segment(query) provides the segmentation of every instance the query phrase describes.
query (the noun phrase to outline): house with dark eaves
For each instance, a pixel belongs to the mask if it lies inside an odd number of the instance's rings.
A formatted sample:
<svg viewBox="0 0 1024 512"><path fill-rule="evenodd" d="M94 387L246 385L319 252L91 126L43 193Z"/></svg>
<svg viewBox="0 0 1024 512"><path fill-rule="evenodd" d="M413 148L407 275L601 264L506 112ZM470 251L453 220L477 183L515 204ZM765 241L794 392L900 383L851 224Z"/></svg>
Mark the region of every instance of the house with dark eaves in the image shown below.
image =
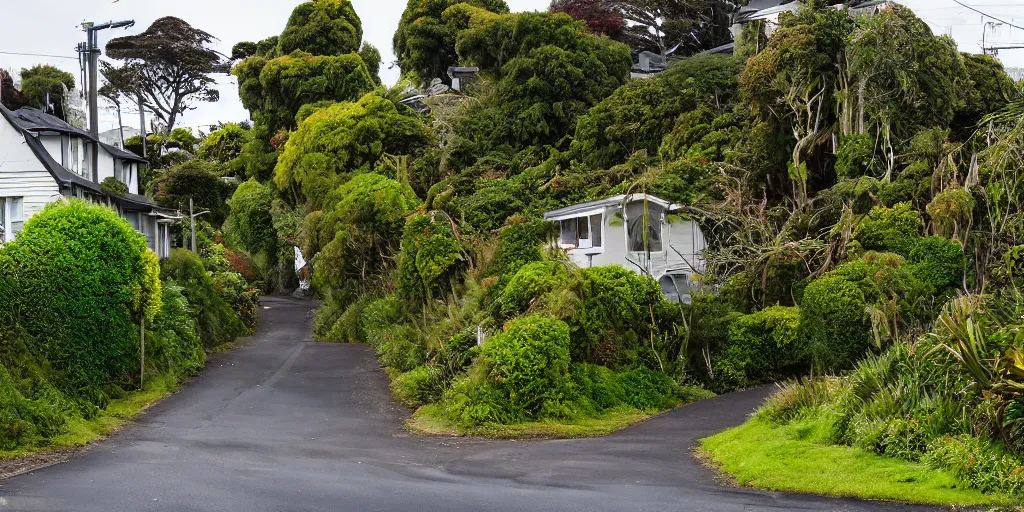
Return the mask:
<svg viewBox="0 0 1024 512"><path fill-rule="evenodd" d="M37 109L26 107L13 112L0 105L0 213L0 243L12 240L28 219L49 203L67 198L78 198L110 207L146 237L149 248L162 258L169 254L170 246L169 228L179 217L175 210L157 206L139 192L139 171L145 160L134 154L96 140L87 133ZM100 185L107 177L123 182L129 193L117 194L103 189ZM91 152L98 149L97 164L93 169Z"/></svg>

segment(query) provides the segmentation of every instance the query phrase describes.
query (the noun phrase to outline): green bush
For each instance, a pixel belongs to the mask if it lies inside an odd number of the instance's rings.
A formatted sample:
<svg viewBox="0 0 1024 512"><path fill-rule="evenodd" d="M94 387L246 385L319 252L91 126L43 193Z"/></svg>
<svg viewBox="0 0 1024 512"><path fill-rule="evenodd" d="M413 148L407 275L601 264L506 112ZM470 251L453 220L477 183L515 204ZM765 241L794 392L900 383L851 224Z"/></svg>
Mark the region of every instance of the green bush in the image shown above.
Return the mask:
<svg viewBox="0 0 1024 512"><path fill-rule="evenodd" d="M381 365L387 368L393 368L402 372L407 372L423 364L425 359L425 352L421 346L414 341L417 335L413 327L406 325L393 325L368 331L368 343L375 348Z"/></svg>
<svg viewBox="0 0 1024 512"><path fill-rule="evenodd" d="M990 441L974 436L947 436L937 439L930 444L921 460L930 466L949 471L962 481L969 483L971 487L987 492L998 491L1020 494L1024 493L1024 460L1007 452Z"/></svg>
<svg viewBox="0 0 1024 512"><path fill-rule="evenodd" d="M663 373L643 368L637 368L617 374L615 378L618 384L624 392L624 402L629 405L642 410L659 410L669 408L679 403L677 396L680 387L669 377Z"/></svg>
<svg viewBox="0 0 1024 512"><path fill-rule="evenodd" d="M494 336L484 344L478 362L484 368L486 382L505 400L512 411L521 411L528 418L536 418L558 410L566 396L569 381L569 328L563 321L535 315L509 321L505 331Z"/></svg>
<svg viewBox="0 0 1024 512"><path fill-rule="evenodd" d="M926 210L932 221L933 228L937 234L949 237L958 235L968 230L972 219L975 202L971 194L962 188L956 187L951 187L935 195L931 202L927 205Z"/></svg>
<svg viewBox="0 0 1024 512"><path fill-rule="evenodd" d="M499 289L525 264L541 260L543 256L541 252L541 248L545 241L546 227L542 222L534 220L528 221L517 217L515 222L511 222L500 231L498 246L487 270L489 275L496 276L501 276L499 280Z"/></svg>
<svg viewBox="0 0 1024 512"><path fill-rule="evenodd" d="M875 143L873 137L867 134L844 136L840 142L835 166L836 174L841 178L857 178L863 176L871 176L880 165L875 155Z"/></svg>
<svg viewBox="0 0 1024 512"><path fill-rule="evenodd" d="M879 206L874 208L861 220L854 233L854 239L859 242L864 249L871 250L895 252L905 256L909 254L920 236L923 225L920 213L913 209L909 203L899 203L890 208Z"/></svg>
<svg viewBox="0 0 1024 512"><path fill-rule="evenodd" d="M395 377L391 384L391 388L398 399L410 406L417 406L439 400L444 390L439 368L426 366L419 366Z"/></svg>
<svg viewBox="0 0 1024 512"><path fill-rule="evenodd" d="M415 215L407 221L403 234L397 266L399 290L403 298L415 303L421 303L435 296L442 296L450 290L451 280L459 269L463 268L463 248L455 238L451 224L445 220L434 219L431 215Z"/></svg>
<svg viewBox="0 0 1024 512"><path fill-rule="evenodd" d="M369 333L373 331L387 328L394 325L402 323L406 316L406 307L396 296L387 296L368 303L362 311L361 320L361 325L364 332Z"/></svg>
<svg viewBox="0 0 1024 512"><path fill-rule="evenodd" d="M147 331L146 344L147 373L188 377L196 374L204 365L206 357L201 340L197 332L196 317L186 298L182 287L174 284L163 285L162 299L162 307Z"/></svg>
<svg viewBox="0 0 1024 512"><path fill-rule="evenodd" d="M567 320L572 327L573 343L572 347L574 360L590 362L615 368L628 362L625 357L640 339L647 340L655 328L656 311L666 302L657 283L649 277L641 276L617 265L581 269L580 295L581 303L573 316Z"/></svg>
<svg viewBox="0 0 1024 512"><path fill-rule="evenodd" d="M246 333L246 328L238 314L224 298L218 293L215 282L204 266L202 260L192 252L182 249L174 249L162 263L161 272L162 277L180 286L191 307L192 312L196 316L199 335L204 347L209 348L228 342Z"/></svg>
<svg viewBox="0 0 1024 512"><path fill-rule="evenodd" d="M958 287L961 283L967 263L967 258L960 243L938 236L933 236L919 240L910 253L908 259L909 269L918 279L939 291L953 287Z"/></svg>
<svg viewBox="0 0 1024 512"><path fill-rule="evenodd" d="M17 292L14 302L19 322L36 341L30 349L61 375L55 379L60 389L87 402L102 404L106 394L101 389L130 384L138 373L139 329L137 321L143 316L150 321L159 309L161 291L155 255L147 249L145 238L110 209L74 200L69 203L52 203L28 220L14 242L6 243L0 251L15 279Z"/></svg>
<svg viewBox="0 0 1024 512"><path fill-rule="evenodd" d="M580 408L586 411L599 412L617 406L626 402L626 393L615 373L606 367L587 363L573 363L570 368L570 373L576 395L575 400Z"/></svg>
<svg viewBox="0 0 1024 512"><path fill-rule="evenodd" d="M870 328L865 318L865 308L867 304L862 290L855 284L838 275L826 275L810 283L805 290L801 307L799 336L807 341L815 368L819 371L839 370L850 366L866 352L870 342Z"/></svg>
<svg viewBox="0 0 1024 512"><path fill-rule="evenodd" d="M363 314L367 306L373 299L369 297L364 297L348 306L341 314L332 316L333 322L326 320L329 322L327 330L321 337L326 341L347 342L366 342L366 333L363 327L362 320ZM325 310L325 315L329 313Z"/></svg>
<svg viewBox="0 0 1024 512"><path fill-rule="evenodd" d="M516 316L525 312L535 300L539 299L548 293L569 288L572 282L572 278L565 263L557 261L540 261L524 265L513 276L505 287L501 296L501 313L507 318Z"/></svg>
<svg viewBox="0 0 1024 512"><path fill-rule="evenodd" d="M738 317L730 326L728 332L728 347L726 357L732 367L743 373L743 386L765 382L796 374L803 370L808 357L807 348L798 336L800 320L800 309L795 307L772 306L761 311Z"/></svg>

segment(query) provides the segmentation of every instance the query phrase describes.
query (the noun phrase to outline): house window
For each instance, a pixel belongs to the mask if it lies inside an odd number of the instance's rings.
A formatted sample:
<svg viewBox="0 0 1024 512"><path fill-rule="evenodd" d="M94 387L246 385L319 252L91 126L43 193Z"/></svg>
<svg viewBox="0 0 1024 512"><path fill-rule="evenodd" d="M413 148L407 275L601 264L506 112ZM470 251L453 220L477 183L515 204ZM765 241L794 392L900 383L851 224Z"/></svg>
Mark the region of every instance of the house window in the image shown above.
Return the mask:
<svg viewBox="0 0 1024 512"><path fill-rule="evenodd" d="M23 197L8 197L6 198L0 198L0 231L3 231L0 235L0 241L8 241L13 240L16 234L22 229L24 222Z"/></svg>
<svg viewBox="0 0 1024 512"><path fill-rule="evenodd" d="M683 273L677 274L666 274L659 279L659 284L661 288L663 295L671 301L677 303L681 301L688 302L687 298L690 296L689 282L689 278L687 274Z"/></svg>
<svg viewBox="0 0 1024 512"><path fill-rule="evenodd" d="M68 168L76 172L79 172L81 168L80 166L79 153L79 139L75 138L70 138L69 142L70 146L70 164Z"/></svg>
<svg viewBox="0 0 1024 512"><path fill-rule="evenodd" d="M636 218L630 219L628 228L629 246L629 250L635 252L658 252L662 251L662 225L661 216L657 214L647 214L637 216Z"/></svg>
<svg viewBox="0 0 1024 512"><path fill-rule="evenodd" d="M131 164L127 161L121 160L119 165L115 161L114 168L114 177L118 180L127 185L130 183L131 175Z"/></svg>
<svg viewBox="0 0 1024 512"><path fill-rule="evenodd" d="M575 248L583 249L598 248L602 247L602 219L603 217L601 213L593 215L568 219L560 221L560 244L564 246L572 246Z"/></svg>

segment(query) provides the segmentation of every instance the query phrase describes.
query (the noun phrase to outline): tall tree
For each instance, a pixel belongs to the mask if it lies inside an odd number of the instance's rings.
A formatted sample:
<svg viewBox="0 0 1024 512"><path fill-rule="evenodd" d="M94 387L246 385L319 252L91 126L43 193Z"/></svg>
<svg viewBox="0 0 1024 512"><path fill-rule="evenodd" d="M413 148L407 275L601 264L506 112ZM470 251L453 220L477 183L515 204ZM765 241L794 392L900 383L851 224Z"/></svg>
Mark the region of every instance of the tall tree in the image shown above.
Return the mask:
<svg viewBox="0 0 1024 512"><path fill-rule="evenodd" d="M407 77L416 77L419 81L428 82L434 78L440 78L448 84L447 68L458 63L458 57L455 47L459 27L442 16L446 9L461 2L459 0L410 0L404 10L393 38L393 47L403 74ZM468 0L466 3L474 7L501 14L510 12L504 0Z"/></svg>
<svg viewBox="0 0 1024 512"><path fill-rule="evenodd" d="M73 75L50 65L37 65L30 68L21 70L21 91L26 102L30 105L48 110L47 106L52 105L54 115L66 120L64 100L65 93L75 87L75 79Z"/></svg>
<svg viewBox="0 0 1024 512"><path fill-rule="evenodd" d="M618 40L622 37L626 28L625 20L622 15L609 0L553 0L549 8L551 13L564 13L574 18L585 22L589 31L595 35L603 35Z"/></svg>
<svg viewBox="0 0 1024 512"><path fill-rule="evenodd" d="M214 87L215 81L211 75L221 69L221 55L209 46L216 39L208 33L193 27L183 20L173 17L162 17L153 22L148 29L140 34L112 39L106 46L107 54L111 57L125 62L121 67L105 66L103 75L106 81L127 97L151 112L167 126L168 133L173 129L178 117L188 110L194 109L197 102L216 102L219 98L219 92Z"/></svg>
<svg viewBox="0 0 1024 512"><path fill-rule="evenodd" d="M626 30L630 46L636 51L652 51L665 56L673 54L688 55L729 42L732 38L729 28L731 24L731 16L741 4L736 0L617 0L614 5L629 24Z"/></svg>

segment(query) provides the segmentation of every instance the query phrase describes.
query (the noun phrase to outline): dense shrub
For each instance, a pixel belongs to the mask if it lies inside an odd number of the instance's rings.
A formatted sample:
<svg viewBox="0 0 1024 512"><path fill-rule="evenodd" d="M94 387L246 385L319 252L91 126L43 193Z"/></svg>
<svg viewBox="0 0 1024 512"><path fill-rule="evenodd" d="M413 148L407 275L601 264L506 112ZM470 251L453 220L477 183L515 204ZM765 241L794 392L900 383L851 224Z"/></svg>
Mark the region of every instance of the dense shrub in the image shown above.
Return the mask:
<svg viewBox="0 0 1024 512"><path fill-rule="evenodd" d="M183 287L173 284L166 284L162 291L162 307L147 331L146 344L146 355L147 371L151 374L170 375L184 377L195 375L205 362L206 356L202 342L197 332L197 323L195 314L183 292Z"/></svg>
<svg viewBox="0 0 1024 512"><path fill-rule="evenodd" d="M637 368L617 374L615 378L624 393L623 401L627 404L642 410L658 410L671 407L679 402L675 395L679 387L672 379L663 373L643 368Z"/></svg>
<svg viewBox="0 0 1024 512"><path fill-rule="evenodd" d="M975 201L971 194L962 188L953 187L936 194L925 210L931 218L933 229L937 234L948 237L958 236L970 229Z"/></svg>
<svg viewBox="0 0 1024 512"><path fill-rule="evenodd" d="M501 230L498 237L498 246L487 270L488 275L499 276L499 289L525 264L543 259L541 248L545 241L547 226L541 221L524 219L517 217Z"/></svg>
<svg viewBox="0 0 1024 512"><path fill-rule="evenodd" d="M919 212L913 210L909 203L899 203L890 208L878 206L874 208L862 219L855 232L854 239L858 241L864 249L871 250L896 252L905 256L912 250L921 232L923 225Z"/></svg>
<svg viewBox="0 0 1024 512"><path fill-rule="evenodd" d="M363 331L368 333L372 331L386 328L401 323L406 317L406 308L398 298L394 296L388 296L373 301L366 304L362 311L360 319Z"/></svg>
<svg viewBox="0 0 1024 512"><path fill-rule="evenodd" d="M404 298L413 302L421 302L445 293L450 289L451 281L465 261L461 244L456 240L451 223L435 218L431 215L415 215L407 221L402 237L401 248L397 264L399 290Z"/></svg>
<svg viewBox="0 0 1024 512"><path fill-rule="evenodd" d="M188 299L191 309L197 320L199 335L204 347L211 348L245 334L246 328L238 314L218 292L215 282L204 266L202 260L192 252L182 249L174 249L168 258L162 262L161 277L181 286L183 295Z"/></svg>
<svg viewBox="0 0 1024 512"><path fill-rule="evenodd" d="M561 410L569 382L569 329L565 323L554 319L533 315L510 321L505 331L494 336L484 344L478 363L484 370L485 380L507 403L511 413L524 418L534 418L556 414Z"/></svg>
<svg viewBox="0 0 1024 512"><path fill-rule="evenodd" d="M15 241L5 244L1 250L17 283L17 295L14 300L19 322L35 340L31 350L58 372L58 387L84 401L102 403L106 396L100 388L130 383L137 373L139 338L138 320L143 317L150 321L160 308L160 286L156 256L146 248L146 240L112 210L78 201L54 203L29 219Z"/></svg>
<svg viewBox="0 0 1024 512"><path fill-rule="evenodd" d="M394 394L407 405L416 406L435 401L441 397L444 390L444 383L441 377L441 372L438 367L419 366L409 371L401 374L394 378L391 385Z"/></svg>
<svg viewBox="0 0 1024 512"><path fill-rule="evenodd" d="M805 290L800 311L799 336L806 340L809 346L813 364L818 371L838 370L848 367L865 353L870 341L869 326L865 318L865 308L867 304L862 290L855 284L838 275L826 275L810 283Z"/></svg>
<svg viewBox="0 0 1024 512"><path fill-rule="evenodd" d="M933 236L919 240L910 253L908 259L909 269L918 279L939 291L952 287L957 287L961 284L967 262L966 256L960 243L938 236Z"/></svg>
<svg viewBox="0 0 1024 512"><path fill-rule="evenodd" d="M573 280L566 263L557 261L541 261L527 264L521 267L508 282L501 296L501 312L506 318L516 316L526 311L534 302L550 293L568 289Z"/></svg>
<svg viewBox="0 0 1024 512"><path fill-rule="evenodd" d="M727 347L720 358L726 359L730 370L743 373L742 387L798 374L804 369L804 365L808 358L807 346L799 336L800 310L796 307L773 306L760 311L739 317L729 326Z"/></svg>
<svg viewBox="0 0 1024 512"><path fill-rule="evenodd" d="M570 368L570 373L576 395L573 399L581 410L597 412L620 405L626 401L626 392L622 386L622 380L617 378L616 374L606 367L587 363L573 363Z"/></svg>
<svg viewBox="0 0 1024 512"><path fill-rule="evenodd" d="M228 239L241 248L253 255L262 255L267 264L273 264L277 249L278 237L271 214L272 192L270 188L254 180L250 180L241 184L227 202L230 212L225 223L225 231Z"/></svg>
<svg viewBox="0 0 1024 512"><path fill-rule="evenodd" d="M581 269L580 298L582 302L575 313L568 321L572 327L573 342L572 347L574 360L601 364L614 368L626 362L627 352L637 344L638 340L647 340L654 329L655 311L666 302L657 283L651 278L639 275L620 266L615 265Z"/></svg>

